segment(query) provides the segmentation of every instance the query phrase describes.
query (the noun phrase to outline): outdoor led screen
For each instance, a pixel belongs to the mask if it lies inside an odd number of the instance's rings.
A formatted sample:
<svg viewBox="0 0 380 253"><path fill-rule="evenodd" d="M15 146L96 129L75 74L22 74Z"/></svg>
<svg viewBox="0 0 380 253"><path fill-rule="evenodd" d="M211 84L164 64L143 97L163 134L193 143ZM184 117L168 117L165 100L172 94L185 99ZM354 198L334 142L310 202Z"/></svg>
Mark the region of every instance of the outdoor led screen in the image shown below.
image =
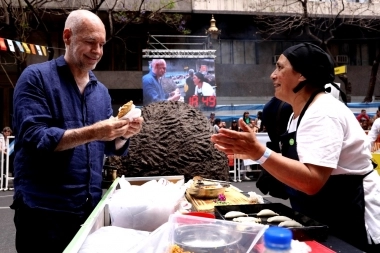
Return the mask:
<svg viewBox="0 0 380 253"><path fill-rule="evenodd" d="M155 58L158 59L164 59L166 62L166 73L159 81L164 89L165 93L169 93L178 88L181 95L180 101L187 103L202 110L213 109L217 104L216 90L215 73L215 64L214 59L204 58L199 59L199 58ZM151 59L143 59L143 75L148 74L151 68L152 57ZM191 73L193 73L193 77L191 77ZM146 104L143 100L143 104L146 105Z"/></svg>

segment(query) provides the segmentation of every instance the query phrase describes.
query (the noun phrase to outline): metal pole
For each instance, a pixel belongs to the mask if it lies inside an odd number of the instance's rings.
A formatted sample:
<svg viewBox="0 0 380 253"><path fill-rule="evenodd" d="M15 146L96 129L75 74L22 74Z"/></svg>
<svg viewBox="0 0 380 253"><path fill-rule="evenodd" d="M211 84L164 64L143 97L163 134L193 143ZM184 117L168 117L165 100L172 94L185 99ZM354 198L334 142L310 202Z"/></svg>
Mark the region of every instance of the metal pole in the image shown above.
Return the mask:
<svg viewBox="0 0 380 253"><path fill-rule="evenodd" d="M1 175L0 180L1 185L0 186L0 190L3 190L3 181L4 177L3 173L4 169L4 151L5 150L1 149L1 159L0 157L1 163L0 177Z"/></svg>
<svg viewBox="0 0 380 253"><path fill-rule="evenodd" d="M13 136L8 136L6 142L7 151L6 158L6 169L5 174L6 172L5 176L6 174L5 179L6 179L5 183L5 187L4 190L13 190L13 188L8 188L8 184L10 179L13 179L13 177L9 177L9 158L10 154L9 143L9 139L11 139L15 137Z"/></svg>

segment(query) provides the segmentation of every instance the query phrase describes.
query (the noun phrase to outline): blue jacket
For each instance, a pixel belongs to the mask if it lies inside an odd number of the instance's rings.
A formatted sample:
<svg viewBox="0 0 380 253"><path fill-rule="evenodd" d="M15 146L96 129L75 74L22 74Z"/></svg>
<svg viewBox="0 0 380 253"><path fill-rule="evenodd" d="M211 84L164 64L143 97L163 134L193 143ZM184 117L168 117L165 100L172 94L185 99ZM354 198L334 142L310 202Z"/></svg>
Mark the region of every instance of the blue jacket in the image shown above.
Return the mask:
<svg viewBox="0 0 380 253"><path fill-rule="evenodd" d="M147 105L153 102L163 101L167 99L169 96L169 94L165 94L161 84L158 81L156 74L151 71L148 74L144 75L142 79L143 89L143 105Z"/></svg>
<svg viewBox="0 0 380 253"><path fill-rule="evenodd" d="M81 95L73 76L62 55L54 60L38 64L31 65L25 69L18 80L14 93L14 104L13 125L15 134L14 185L15 191L14 200L21 200L30 207L82 214L86 201L90 201L91 206L95 206L101 198L102 192L102 171L104 154L122 155L126 153L129 141L122 149L116 151L114 141L109 142L95 141L64 151L54 152L66 129L80 128L108 118L112 115L111 99L107 89L103 84L99 82L90 70L90 81Z"/></svg>

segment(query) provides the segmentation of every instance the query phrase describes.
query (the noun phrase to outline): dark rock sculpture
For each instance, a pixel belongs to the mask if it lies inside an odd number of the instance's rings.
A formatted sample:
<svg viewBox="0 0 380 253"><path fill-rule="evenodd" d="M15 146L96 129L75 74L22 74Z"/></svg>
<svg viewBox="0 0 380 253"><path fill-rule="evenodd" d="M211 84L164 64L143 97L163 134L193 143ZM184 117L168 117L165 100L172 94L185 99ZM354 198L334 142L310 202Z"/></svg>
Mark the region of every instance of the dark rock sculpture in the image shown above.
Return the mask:
<svg viewBox="0 0 380 253"><path fill-rule="evenodd" d="M143 127L140 133L130 139L129 154L124 157L107 157L106 164L118 168L118 176L124 175L128 177L155 176L184 175L186 180L192 179L195 176L201 176L206 178L229 181L229 169L227 156L223 153L215 149L210 139L213 132L208 120L199 110L182 102L176 102L166 101L164 102L153 103L142 108L142 116L144 119Z"/></svg>

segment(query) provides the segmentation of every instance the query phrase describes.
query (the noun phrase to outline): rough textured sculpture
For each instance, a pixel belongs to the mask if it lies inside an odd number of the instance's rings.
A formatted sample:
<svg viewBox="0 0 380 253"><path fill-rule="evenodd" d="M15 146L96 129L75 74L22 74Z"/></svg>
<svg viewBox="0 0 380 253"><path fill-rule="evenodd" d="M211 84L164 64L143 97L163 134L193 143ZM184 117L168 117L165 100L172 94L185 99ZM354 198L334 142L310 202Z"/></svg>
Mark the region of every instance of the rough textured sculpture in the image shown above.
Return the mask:
<svg viewBox="0 0 380 253"><path fill-rule="evenodd" d="M213 131L207 118L197 109L181 102L164 101L150 104L142 108L142 116L144 120L142 131L130 140L130 146L128 155L124 157L108 157L106 164L118 168L118 176L124 175L128 177L153 176L184 175L186 180L192 179L195 176L220 180L229 180L229 173L228 160L225 154L215 149L210 141L210 137Z"/></svg>

